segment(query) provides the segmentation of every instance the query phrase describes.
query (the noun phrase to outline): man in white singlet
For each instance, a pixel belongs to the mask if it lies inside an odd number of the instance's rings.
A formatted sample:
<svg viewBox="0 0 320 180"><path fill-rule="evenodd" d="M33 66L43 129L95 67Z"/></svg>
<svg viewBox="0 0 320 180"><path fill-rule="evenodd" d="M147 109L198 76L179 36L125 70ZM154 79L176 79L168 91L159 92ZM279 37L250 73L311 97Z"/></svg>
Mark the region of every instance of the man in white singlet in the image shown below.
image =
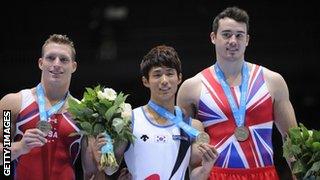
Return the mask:
<svg viewBox="0 0 320 180"><path fill-rule="evenodd" d="M195 143L194 138L191 134L196 132L198 133L203 132L203 126L200 122L183 115L181 109L175 106L175 94L182 79L181 68L181 64L177 52L171 47L162 45L151 49L149 53L145 55L140 65L140 69L142 73L142 81L145 87L149 88L150 92L150 100L148 104L134 109L132 118L133 122L132 127L133 133L136 137L135 142L129 146L124 155L125 161L131 174L133 179L160 180L166 180L171 179L175 180L188 179L207 179L217 156L215 148L207 143ZM181 128L181 123L189 127L194 127L193 130L186 131ZM162 112L155 110L153 106L161 107ZM174 120L180 121L179 123L172 121ZM166 116L173 117L170 119Z"/></svg>

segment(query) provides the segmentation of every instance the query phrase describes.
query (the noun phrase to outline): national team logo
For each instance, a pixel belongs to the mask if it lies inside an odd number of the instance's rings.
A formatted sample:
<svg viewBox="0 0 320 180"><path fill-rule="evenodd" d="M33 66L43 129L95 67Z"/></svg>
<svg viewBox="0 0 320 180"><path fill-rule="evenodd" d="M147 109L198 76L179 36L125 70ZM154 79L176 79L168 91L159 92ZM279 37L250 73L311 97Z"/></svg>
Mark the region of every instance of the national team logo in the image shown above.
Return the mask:
<svg viewBox="0 0 320 180"><path fill-rule="evenodd" d="M167 141L167 137L164 135L157 135L155 141L158 143L166 143Z"/></svg>

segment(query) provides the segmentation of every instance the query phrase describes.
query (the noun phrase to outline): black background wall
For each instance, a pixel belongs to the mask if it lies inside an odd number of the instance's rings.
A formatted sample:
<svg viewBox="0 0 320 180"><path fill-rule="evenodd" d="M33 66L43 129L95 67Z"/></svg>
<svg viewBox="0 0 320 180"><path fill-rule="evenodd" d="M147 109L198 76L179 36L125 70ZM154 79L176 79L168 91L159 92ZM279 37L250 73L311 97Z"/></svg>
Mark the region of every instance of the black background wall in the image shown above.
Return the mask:
<svg viewBox="0 0 320 180"><path fill-rule="evenodd" d="M213 17L226 7L235 5L246 10L250 16L250 41L246 54L247 60L264 66L280 73L285 79L289 88L291 101L295 109L298 122L302 122L309 128L319 128L319 98L317 81L319 68L318 55L320 48L320 37L319 33L320 15L318 6L311 2L293 1L246 1L236 2L217 0L191 0L187 1L179 0L147 1L135 1L115 0L79 2L75 1L52 1L44 0L38 3L32 2L10 2L6 5L1 6L0 17L1 30L0 67L0 97L10 92L16 92L21 89L35 86L40 81L40 71L37 65L37 61L41 53L41 47L46 38L51 34L56 33L67 34L75 43L77 53L78 69L74 75L71 85L71 93L76 97L80 98L85 87L100 84L111 87L118 91L122 91L130 94L128 100L135 107L146 103L148 99L148 91L142 86L139 70L139 64L144 54L156 45L164 44L172 46L178 51L183 64L183 71L184 79L191 77L201 70L214 62L213 46L209 39ZM288 169L285 161L282 157L281 140L279 133L275 130L274 134L275 158L275 163L280 175L284 179L288 178ZM78 161L77 168L81 171L80 165Z"/></svg>

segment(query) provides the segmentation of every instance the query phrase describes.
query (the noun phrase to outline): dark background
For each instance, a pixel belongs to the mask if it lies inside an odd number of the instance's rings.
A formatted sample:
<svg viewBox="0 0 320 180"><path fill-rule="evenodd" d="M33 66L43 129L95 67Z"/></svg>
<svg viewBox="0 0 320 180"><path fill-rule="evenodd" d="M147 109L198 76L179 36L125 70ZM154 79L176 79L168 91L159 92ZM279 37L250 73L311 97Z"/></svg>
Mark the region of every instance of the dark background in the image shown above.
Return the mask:
<svg viewBox="0 0 320 180"><path fill-rule="evenodd" d="M139 64L142 58L152 47L162 44L173 46L179 53L183 66L184 79L191 77L214 62L213 46L209 38L213 17L226 7L235 5L246 10L250 16L250 42L246 52L246 60L262 65L281 74L286 80L290 93L290 98L295 109L298 122L302 122L309 128L319 129L319 91L317 83L319 66L320 35L319 31L320 15L318 6L308 1L251 1L195 0L131 1L127 0L83 1L51 1L46 0L38 2L10 2L6 5L1 5L0 18L1 22L0 71L0 96L34 86L40 81L40 71L37 65L37 61L41 54L41 46L51 33L67 34L75 43L77 54L78 68L73 77L70 90L75 97L81 98L85 87L101 84L130 94L128 101L135 107L146 103L149 96L148 91L142 86L139 70ZM279 134L275 129L274 133L275 163L281 179L287 179L289 171L285 161L282 157L281 138ZM81 171L80 165L77 161L77 171Z"/></svg>

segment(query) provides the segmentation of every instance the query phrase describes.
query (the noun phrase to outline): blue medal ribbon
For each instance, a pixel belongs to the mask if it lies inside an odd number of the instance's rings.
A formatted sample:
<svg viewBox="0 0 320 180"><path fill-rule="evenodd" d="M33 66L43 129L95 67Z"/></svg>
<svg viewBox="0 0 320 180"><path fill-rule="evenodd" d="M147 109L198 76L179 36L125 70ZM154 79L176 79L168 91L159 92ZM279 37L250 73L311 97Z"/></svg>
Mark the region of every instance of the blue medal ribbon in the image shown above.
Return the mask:
<svg viewBox="0 0 320 180"><path fill-rule="evenodd" d="M104 134L106 142L108 142L103 146L101 148L101 153L103 154L112 153L113 151L113 146L111 136L105 132L102 134Z"/></svg>
<svg viewBox="0 0 320 180"><path fill-rule="evenodd" d="M43 86L39 83L36 88L36 93L37 93L39 109L40 119L42 121L47 121L47 119L57 112L58 112L61 107L62 107L65 102L66 98L68 94L67 92L66 94L62 100L61 100L53 106L47 111L45 109L45 98Z"/></svg>
<svg viewBox="0 0 320 180"><path fill-rule="evenodd" d="M230 87L226 81L226 79L221 69L217 62L214 66L214 69L218 79L223 89L228 101L235 119L237 127L244 126L245 117L246 105L246 98L248 90L249 75L249 71L248 66L244 60L244 62L242 68L242 82L240 87L241 89L241 94L239 108L237 106L231 92Z"/></svg>
<svg viewBox="0 0 320 180"><path fill-rule="evenodd" d="M198 130L187 124L182 120L182 113L181 109L177 106L175 106L175 110L176 116L164 108L157 104L151 100L148 102L148 106L150 107L157 113L164 118L175 124L186 132L190 137L195 138L201 133Z"/></svg>

